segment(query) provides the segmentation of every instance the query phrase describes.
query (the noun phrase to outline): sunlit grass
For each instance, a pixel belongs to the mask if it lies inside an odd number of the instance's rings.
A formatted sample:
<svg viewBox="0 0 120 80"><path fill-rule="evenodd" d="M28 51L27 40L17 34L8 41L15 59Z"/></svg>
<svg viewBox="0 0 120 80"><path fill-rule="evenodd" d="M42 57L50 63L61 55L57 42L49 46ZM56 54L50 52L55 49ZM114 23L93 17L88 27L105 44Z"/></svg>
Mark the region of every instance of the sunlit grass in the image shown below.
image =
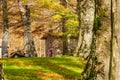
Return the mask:
<svg viewBox="0 0 120 80"><path fill-rule="evenodd" d="M52 58L19 58L9 59L5 59L0 61L1 62L4 64L4 74L7 80L75 80L79 78L81 73L83 70L83 69L85 62L83 62L80 58L76 57L56 57Z"/></svg>

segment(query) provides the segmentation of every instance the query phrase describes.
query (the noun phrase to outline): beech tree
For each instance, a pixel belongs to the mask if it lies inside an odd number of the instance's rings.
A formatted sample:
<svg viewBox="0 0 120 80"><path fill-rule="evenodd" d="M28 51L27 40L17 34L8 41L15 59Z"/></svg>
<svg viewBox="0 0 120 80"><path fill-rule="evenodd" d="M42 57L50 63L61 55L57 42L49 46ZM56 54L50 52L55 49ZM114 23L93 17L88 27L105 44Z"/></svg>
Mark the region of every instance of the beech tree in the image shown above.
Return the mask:
<svg viewBox="0 0 120 80"><path fill-rule="evenodd" d="M68 52L67 37L66 35L63 35L62 39L63 41L63 55L67 54ZM66 19L64 15L63 15L61 20L62 24L62 32L64 33L68 30L65 28L66 20ZM67 1L65 0L60 0L60 4L66 8L67 8Z"/></svg>
<svg viewBox="0 0 120 80"><path fill-rule="evenodd" d="M30 23L30 9L28 5L27 4L25 5L22 4L22 0L18 0L19 8L21 13L21 17L24 27L24 50L28 53L32 55L30 56L37 56L37 54L35 48L33 37L31 32Z"/></svg>
<svg viewBox="0 0 120 80"><path fill-rule="evenodd" d="M93 29L94 19L95 5L94 7L95 3L94 0L77 0L77 10L78 14L79 26L79 32L78 45L76 49L76 51L77 55L81 54L85 55L86 58L88 56L90 52L90 47L91 47L93 32L92 31Z"/></svg>
<svg viewBox="0 0 120 80"><path fill-rule="evenodd" d="M8 33L9 35L8 28L8 14L7 5L7 1L5 0L0 0L2 1L2 5L3 17L3 32L2 45L2 55L3 57L7 57L8 53L8 49L7 51L8 45Z"/></svg>
<svg viewBox="0 0 120 80"><path fill-rule="evenodd" d="M116 78L113 79L112 77L118 77L111 71L119 69L118 68L118 67L116 68L115 64L119 64L120 63L115 63L113 66L112 63L113 65L112 61L115 62L116 60L115 58L113 61L113 53L114 55L113 50L113 21L112 8L113 8L112 6L113 4L111 0L95 0L95 11L94 30L93 28L94 33L92 42L90 56L89 54L88 60L86 66L82 75L82 80L120 80Z"/></svg>
<svg viewBox="0 0 120 80"><path fill-rule="evenodd" d="M112 9L111 14L112 15L111 18L112 25L110 26L112 26L111 29L112 37L111 35L112 42L111 46L112 48L111 47L112 51L110 61L111 61L110 74L110 80L120 80L120 18L119 13L120 15L120 8L119 10L120 4L120 0L114 0L116 1L112 0L111 0L111 4L113 4L111 8Z"/></svg>

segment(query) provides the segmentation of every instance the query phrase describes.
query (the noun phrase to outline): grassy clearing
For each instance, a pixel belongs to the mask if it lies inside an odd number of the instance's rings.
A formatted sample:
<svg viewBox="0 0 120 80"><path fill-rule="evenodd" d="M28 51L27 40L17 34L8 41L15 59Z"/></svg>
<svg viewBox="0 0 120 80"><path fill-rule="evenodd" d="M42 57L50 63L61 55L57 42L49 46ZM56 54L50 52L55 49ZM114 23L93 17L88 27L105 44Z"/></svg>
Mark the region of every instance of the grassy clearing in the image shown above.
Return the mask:
<svg viewBox="0 0 120 80"><path fill-rule="evenodd" d="M4 69L4 74L7 80L77 80L80 76L80 74L82 71L85 63L81 61L81 59L77 57L56 57L52 58L19 58L9 59L5 59L0 61L1 62L5 64Z"/></svg>

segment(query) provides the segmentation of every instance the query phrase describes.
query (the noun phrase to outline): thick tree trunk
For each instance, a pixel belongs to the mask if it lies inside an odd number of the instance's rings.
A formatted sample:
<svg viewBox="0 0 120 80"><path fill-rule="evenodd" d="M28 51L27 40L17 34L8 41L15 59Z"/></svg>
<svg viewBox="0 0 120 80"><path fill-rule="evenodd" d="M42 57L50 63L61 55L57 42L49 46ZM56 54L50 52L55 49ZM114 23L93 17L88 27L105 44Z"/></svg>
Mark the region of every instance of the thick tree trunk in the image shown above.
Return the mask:
<svg viewBox="0 0 120 80"><path fill-rule="evenodd" d="M79 53L80 53L84 55L85 55L86 58L89 54L90 52L90 47L92 42L92 38L93 32L92 33L94 22L94 16L95 8L94 4L95 6L94 0L77 0L77 7L78 13L79 27L79 34L78 45L76 49L77 56Z"/></svg>
<svg viewBox="0 0 120 80"><path fill-rule="evenodd" d="M114 15L114 20L115 18L114 22L115 26L112 28L116 31L113 31L114 35L113 46L113 53L112 58L113 56L112 62L111 75L113 77L110 77L110 80L120 80L120 0L114 0L116 1L112 0L114 5L113 6L113 14L111 15Z"/></svg>
<svg viewBox="0 0 120 80"><path fill-rule="evenodd" d="M95 47L95 51L92 46L92 51L89 59L84 72L84 77L83 75L82 80L100 80L120 80L120 49L119 51L120 45L120 27L119 29L120 23L120 16L119 18L120 11L119 6L120 8L120 0L102 0L104 1L96 0L98 6L97 7L97 14L99 18L100 24L99 30L96 31L96 39L94 39L95 43L94 45ZM99 1L101 2L98 2ZM110 26L112 27L109 27Z"/></svg>
<svg viewBox="0 0 120 80"><path fill-rule="evenodd" d="M7 51L8 45L8 13L6 0L2 0L2 4L3 16L3 32L2 45L2 57L7 57L8 53L8 49Z"/></svg>
<svg viewBox="0 0 120 80"><path fill-rule="evenodd" d="M29 5L24 5L23 7L22 2L22 0L18 0L19 8L21 13L21 17L23 22L24 28L24 48L27 53L31 54L31 56L37 56L37 53L36 52L34 43L33 38L31 31L30 24L30 10L28 6Z"/></svg>
<svg viewBox="0 0 120 80"><path fill-rule="evenodd" d="M67 36L65 35L64 34L62 38L63 44L63 55L68 54L68 47ZM66 19L64 16L64 14L61 20L62 22L62 32L65 33L67 31L65 27ZM65 0L60 0L60 4L66 8L67 8L67 1Z"/></svg>
<svg viewBox="0 0 120 80"><path fill-rule="evenodd" d="M95 0L96 6L96 18L98 19L95 19L97 23L95 23L94 30L94 35L92 44L91 48L91 52L89 56L89 57L85 70L84 69L82 80L109 80L109 70L110 64L109 66L110 61L111 45L110 47L111 37L111 16L110 11L111 13L110 7L111 5L110 0Z"/></svg>

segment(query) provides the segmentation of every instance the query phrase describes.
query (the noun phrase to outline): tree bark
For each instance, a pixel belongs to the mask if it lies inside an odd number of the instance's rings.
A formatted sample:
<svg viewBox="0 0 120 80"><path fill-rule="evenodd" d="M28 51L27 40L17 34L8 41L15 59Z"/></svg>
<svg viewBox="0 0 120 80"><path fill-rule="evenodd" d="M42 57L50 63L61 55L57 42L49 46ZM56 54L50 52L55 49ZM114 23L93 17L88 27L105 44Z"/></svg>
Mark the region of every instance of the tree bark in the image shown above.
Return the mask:
<svg viewBox="0 0 120 80"><path fill-rule="evenodd" d="M2 67L2 63L0 63L0 80L4 80Z"/></svg>
<svg viewBox="0 0 120 80"><path fill-rule="evenodd" d="M109 74L110 62L111 48L110 44L111 46L111 26L110 28L111 24L111 4L110 0L95 0L96 5L95 6L95 10L96 8L95 12L97 19L97 23L94 24L94 35L91 48L91 52L89 56L88 61L86 65L85 70L84 69L82 80L109 80Z"/></svg>
<svg viewBox="0 0 120 80"><path fill-rule="evenodd" d="M113 49L113 53L112 58L113 56L112 62L111 71L111 75L110 80L120 80L120 8L119 10L120 4L120 0L114 0L116 1L112 0L111 0L113 4L113 9L112 14L114 19L113 34L113 39L114 37L113 42L113 47L112 45Z"/></svg>
<svg viewBox="0 0 120 80"><path fill-rule="evenodd" d="M37 56L37 55L34 43L33 37L31 32L30 23L30 10L28 6L29 5L22 5L22 0L18 0L19 8L21 13L21 17L23 22L24 28L24 48L27 53L31 54L31 56Z"/></svg>
<svg viewBox="0 0 120 80"><path fill-rule="evenodd" d="M68 54L68 48L67 35L63 35L62 39L63 43L63 55ZM64 34L67 30L65 27L66 19L64 15L63 16L61 20L62 22L62 31ZM60 0L60 4L66 8L67 8L67 1L65 0Z"/></svg>
<svg viewBox="0 0 120 80"><path fill-rule="evenodd" d="M9 35L8 28L8 15L7 4L6 0L2 0L2 4L3 18L3 32L2 45L2 57L7 57L8 53L8 48L7 50L8 46L8 33Z"/></svg>
<svg viewBox="0 0 120 80"><path fill-rule="evenodd" d="M76 52L78 56L80 52L82 55L83 53L84 57L87 57L89 55L90 51L90 47L92 42L92 38L93 32L92 33L94 22L94 16L95 8L94 4L95 6L94 0L77 0L77 9L78 13L79 27L79 32L78 45L76 49Z"/></svg>

